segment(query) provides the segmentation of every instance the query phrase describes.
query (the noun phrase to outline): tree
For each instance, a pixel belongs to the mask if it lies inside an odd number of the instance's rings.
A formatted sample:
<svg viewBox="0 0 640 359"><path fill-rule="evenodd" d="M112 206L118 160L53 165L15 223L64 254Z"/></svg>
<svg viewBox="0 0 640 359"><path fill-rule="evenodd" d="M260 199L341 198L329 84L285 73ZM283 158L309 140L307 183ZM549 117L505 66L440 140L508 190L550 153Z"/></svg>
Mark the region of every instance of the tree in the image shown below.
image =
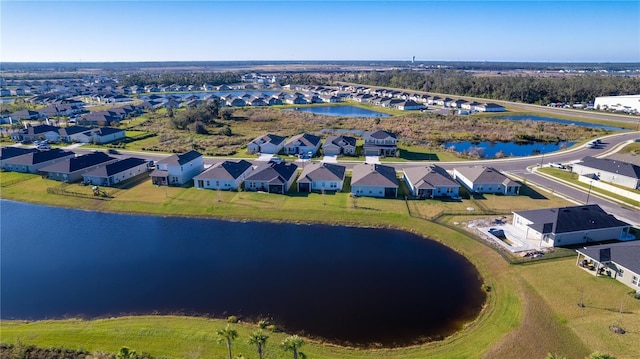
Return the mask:
<svg viewBox="0 0 640 359"><path fill-rule="evenodd" d="M293 335L284 339L281 345L285 351L292 351L293 353L293 357L294 359L298 359L298 355L304 356L304 354L300 352L299 353L299 348L304 345L304 340L300 337L297 335Z"/></svg>
<svg viewBox="0 0 640 359"><path fill-rule="evenodd" d="M222 342L222 341L226 342L227 347L229 356L229 359L233 359L231 347L232 343L238 336L238 332L234 329L230 328L228 324L225 329L219 329L216 334L220 337L219 341Z"/></svg>
<svg viewBox="0 0 640 359"><path fill-rule="evenodd" d="M137 359L138 355L135 350L130 349L129 347L124 346L120 348L120 349L116 355L116 359Z"/></svg>
<svg viewBox="0 0 640 359"><path fill-rule="evenodd" d="M262 359L263 357L263 349L266 344L267 340L270 337L261 330L257 330L251 334L250 335L248 342L249 344L256 345L258 354L259 354L259 358Z"/></svg>

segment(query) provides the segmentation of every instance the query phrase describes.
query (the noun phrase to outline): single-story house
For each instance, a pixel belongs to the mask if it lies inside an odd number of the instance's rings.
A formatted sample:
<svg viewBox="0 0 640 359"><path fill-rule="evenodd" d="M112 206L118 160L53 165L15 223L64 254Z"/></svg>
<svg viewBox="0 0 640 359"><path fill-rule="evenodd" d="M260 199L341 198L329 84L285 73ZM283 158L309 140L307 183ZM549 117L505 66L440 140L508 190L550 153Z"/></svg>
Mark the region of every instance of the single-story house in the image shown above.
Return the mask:
<svg viewBox="0 0 640 359"><path fill-rule="evenodd" d="M302 154L306 155L310 153L312 158L315 155L319 148L321 144L321 138L311 134L305 133L294 136L288 141L284 145L284 152L289 155Z"/></svg>
<svg viewBox="0 0 640 359"><path fill-rule="evenodd" d="M351 193L357 196L380 197L397 197L398 185L398 181L394 167L378 164L358 164L353 167L351 186Z"/></svg>
<svg viewBox="0 0 640 359"><path fill-rule="evenodd" d="M129 157L106 165L90 171L82 175L84 183L102 186L111 186L131 178L149 171L149 161L141 158Z"/></svg>
<svg viewBox="0 0 640 359"><path fill-rule="evenodd" d="M105 166L108 164L118 161L118 159L110 156L103 152L93 152L81 156L69 158L51 165L44 167L38 171L49 179L70 183L82 180L84 174L88 172Z"/></svg>
<svg viewBox="0 0 640 359"><path fill-rule="evenodd" d="M237 190L245 179L253 169L252 164L244 159L239 161L226 161L217 163L210 167L210 168L194 177L194 184L196 188L231 190Z"/></svg>
<svg viewBox="0 0 640 359"><path fill-rule="evenodd" d="M514 212L513 225L524 232L527 239L539 241L541 246L551 247L572 245L584 243L623 239L629 238L630 224L619 220L606 212L596 204L588 205L540 209Z"/></svg>
<svg viewBox="0 0 640 359"><path fill-rule="evenodd" d="M640 166L622 161L604 158L596 158L588 156L582 159L580 163L574 163L572 171L580 175L588 175L595 174L599 180L616 184L633 189L640 189Z"/></svg>
<svg viewBox="0 0 640 359"><path fill-rule="evenodd" d="M365 156L395 156L397 149L397 138L395 134L381 130L374 131L369 131L364 133L364 152Z"/></svg>
<svg viewBox="0 0 640 359"><path fill-rule="evenodd" d="M4 161L10 158L31 153L39 152L39 150L35 148L25 148L8 146L0 148L0 161L2 161L2 168L4 168Z"/></svg>
<svg viewBox="0 0 640 359"><path fill-rule="evenodd" d="M632 241L591 246L576 250L578 254L577 260L577 264L582 267L589 270L595 275L606 275L612 277L633 289L640 295L640 241Z"/></svg>
<svg viewBox="0 0 640 359"><path fill-rule="evenodd" d="M286 137L279 136L272 134L265 134L267 135L260 136L251 141L247 146L249 153L278 154L283 147L285 142Z"/></svg>
<svg viewBox="0 0 640 359"><path fill-rule="evenodd" d="M346 167L341 165L321 162L314 162L306 165L297 181L297 186L298 192L324 191L341 191L343 186Z"/></svg>
<svg viewBox="0 0 640 359"><path fill-rule="evenodd" d="M284 194L289 190L295 179L297 172L297 164L281 161L271 161L260 165L246 177L244 188L248 191L260 191L274 193Z"/></svg>
<svg viewBox="0 0 640 359"><path fill-rule="evenodd" d="M198 174L204 170L204 164L203 155L195 150L192 150L182 154L175 154L157 162L155 170L151 172L150 176L154 185L173 185L180 186L190 181Z"/></svg>
<svg viewBox="0 0 640 359"><path fill-rule="evenodd" d="M515 195L519 194L520 184L510 179L500 172L492 167L478 166L467 166L463 167L455 167L453 171L453 177L472 193L492 193L508 195Z"/></svg>
<svg viewBox="0 0 640 359"><path fill-rule="evenodd" d="M62 141L67 142L81 142L80 139L85 139L83 138L87 137L82 135L83 133L91 130L91 128L82 126L70 126L68 127L60 128L58 132Z"/></svg>
<svg viewBox="0 0 640 359"><path fill-rule="evenodd" d="M45 151L37 151L11 157L5 160L2 160L2 168L7 171L26 173L37 173L42 168L70 158L74 157L75 153L58 149L53 149Z"/></svg>
<svg viewBox="0 0 640 359"><path fill-rule="evenodd" d="M346 136L332 136L327 138L324 142L322 146L324 155L347 155L354 156L356 152L356 140L354 137Z"/></svg>
<svg viewBox="0 0 640 359"><path fill-rule="evenodd" d="M15 140L25 140L29 141L42 140L47 140L51 142L59 142L60 136L58 132L60 128L59 127L43 124L42 125L30 126L20 130L18 132L11 135L11 138Z"/></svg>
<svg viewBox="0 0 640 359"><path fill-rule="evenodd" d="M405 168L403 171L403 178L411 191L412 195L419 198L450 197L454 198L459 196L459 183L454 180L444 168L434 165Z"/></svg>

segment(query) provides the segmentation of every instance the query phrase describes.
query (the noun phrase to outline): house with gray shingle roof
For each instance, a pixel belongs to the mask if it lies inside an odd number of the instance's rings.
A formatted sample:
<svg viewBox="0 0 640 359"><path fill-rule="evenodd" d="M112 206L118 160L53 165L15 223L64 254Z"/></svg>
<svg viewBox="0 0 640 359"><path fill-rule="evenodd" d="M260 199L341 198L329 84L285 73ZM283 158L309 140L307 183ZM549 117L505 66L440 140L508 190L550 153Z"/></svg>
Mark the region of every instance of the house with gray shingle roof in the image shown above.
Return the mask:
<svg viewBox="0 0 640 359"><path fill-rule="evenodd" d="M588 156L582 159L581 162L573 164L573 172L582 175L594 175L600 180L634 189L640 188L640 166L625 162L606 158L596 158Z"/></svg>
<svg viewBox="0 0 640 359"><path fill-rule="evenodd" d="M578 254L577 264L586 269L595 276L604 275L614 278L620 282L630 287L640 294L640 241L625 242L591 246L576 250Z"/></svg>
<svg viewBox="0 0 640 359"><path fill-rule="evenodd" d="M306 155L311 153L311 156L314 156L318 150L321 144L321 138L311 134L305 133L294 136L284 144L284 152L289 155L302 154Z"/></svg>
<svg viewBox="0 0 640 359"><path fill-rule="evenodd" d="M403 171L403 178L410 189L413 196L420 198L449 197L455 198L459 196L459 190L460 186L447 172L444 168L434 165L405 168Z"/></svg>
<svg viewBox="0 0 640 359"><path fill-rule="evenodd" d="M464 167L455 167L453 171L453 177L472 193L491 193L509 195L515 195L519 194L520 184L510 179L494 168L482 166L466 166Z"/></svg>
<svg viewBox="0 0 640 359"><path fill-rule="evenodd" d="M364 152L365 156L395 156L397 149L397 138L395 134L381 130L374 131L369 131L364 133Z"/></svg>
<svg viewBox="0 0 640 359"><path fill-rule="evenodd" d="M82 175L84 183L102 186L111 186L131 178L145 173L149 171L149 161L141 158L130 157L113 162L90 171Z"/></svg>
<svg viewBox="0 0 640 359"><path fill-rule="evenodd" d="M70 183L80 181L85 173L97 169L106 165L117 161L119 159L109 156L103 152L93 152L81 156L69 158L42 168L38 171L49 179Z"/></svg>
<svg viewBox="0 0 640 359"><path fill-rule="evenodd" d="M192 150L185 153L172 155L156 163L156 169L151 172L150 176L154 185L175 185L179 186L191 181L191 179L204 170L204 163L202 154L194 150Z"/></svg>
<svg viewBox="0 0 640 359"><path fill-rule="evenodd" d="M360 164L353 167L351 186L351 193L357 196L380 197L397 197L398 181L394 167L378 164Z"/></svg>
<svg viewBox="0 0 640 359"><path fill-rule="evenodd" d="M324 155L337 155L335 156L343 155L347 155L354 156L356 152L356 140L354 137L346 136L332 136L327 138L324 142L322 146Z"/></svg>
<svg viewBox="0 0 640 359"><path fill-rule="evenodd" d="M25 173L37 173L42 168L61 161L74 157L75 153L58 149L53 149L46 151L37 151L15 156L5 159L3 159L1 165L4 170Z"/></svg>
<svg viewBox="0 0 640 359"><path fill-rule="evenodd" d="M253 153L278 154L283 147L285 143L285 137L279 136L272 134L265 134L267 135L260 136L251 141L247 146L248 152Z"/></svg>
<svg viewBox="0 0 640 359"><path fill-rule="evenodd" d="M306 164L300 176L297 181L298 192L327 191L341 191L343 186L346 171L346 167L341 165L321 162L315 162Z"/></svg>
<svg viewBox="0 0 640 359"><path fill-rule="evenodd" d="M547 247L572 245L583 243L598 242L610 240L627 239L629 236L630 224L619 220L606 212L599 205L594 204L590 205L551 208L513 212L513 226L524 233L527 240L539 241L540 245Z"/></svg>
<svg viewBox="0 0 640 359"><path fill-rule="evenodd" d="M252 164L244 159L239 161L226 161L217 163L202 173L194 177L194 186L197 188L213 189L230 190L235 190L240 187L245 178L250 174L253 169Z"/></svg>
<svg viewBox="0 0 640 359"><path fill-rule="evenodd" d="M293 183L296 177L298 166L292 163L281 161L277 162L271 161L260 165L246 177L244 188L248 191L259 191L272 193L285 194L289 189Z"/></svg>

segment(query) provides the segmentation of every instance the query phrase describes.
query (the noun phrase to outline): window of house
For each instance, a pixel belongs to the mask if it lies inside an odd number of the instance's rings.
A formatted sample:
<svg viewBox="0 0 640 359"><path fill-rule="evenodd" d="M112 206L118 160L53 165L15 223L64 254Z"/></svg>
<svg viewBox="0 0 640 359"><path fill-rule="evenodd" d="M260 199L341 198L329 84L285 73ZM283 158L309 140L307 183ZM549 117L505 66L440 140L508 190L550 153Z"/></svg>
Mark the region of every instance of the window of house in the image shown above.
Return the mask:
<svg viewBox="0 0 640 359"><path fill-rule="evenodd" d="M622 278L624 274L624 270L623 269L619 269L618 274L619 277Z"/></svg>
<svg viewBox="0 0 640 359"><path fill-rule="evenodd" d="M633 276L632 279L632 284L638 286L639 286L640 281L639 280L638 276Z"/></svg>

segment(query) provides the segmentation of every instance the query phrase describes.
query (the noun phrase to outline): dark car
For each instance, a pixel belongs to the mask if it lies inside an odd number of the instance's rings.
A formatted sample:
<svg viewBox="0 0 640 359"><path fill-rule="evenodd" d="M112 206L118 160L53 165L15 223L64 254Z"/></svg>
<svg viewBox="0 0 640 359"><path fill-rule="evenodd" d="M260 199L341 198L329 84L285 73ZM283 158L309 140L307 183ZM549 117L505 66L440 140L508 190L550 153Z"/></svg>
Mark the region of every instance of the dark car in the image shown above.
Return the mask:
<svg viewBox="0 0 640 359"><path fill-rule="evenodd" d="M114 149L109 149L108 152L110 154L120 154L120 152Z"/></svg>

